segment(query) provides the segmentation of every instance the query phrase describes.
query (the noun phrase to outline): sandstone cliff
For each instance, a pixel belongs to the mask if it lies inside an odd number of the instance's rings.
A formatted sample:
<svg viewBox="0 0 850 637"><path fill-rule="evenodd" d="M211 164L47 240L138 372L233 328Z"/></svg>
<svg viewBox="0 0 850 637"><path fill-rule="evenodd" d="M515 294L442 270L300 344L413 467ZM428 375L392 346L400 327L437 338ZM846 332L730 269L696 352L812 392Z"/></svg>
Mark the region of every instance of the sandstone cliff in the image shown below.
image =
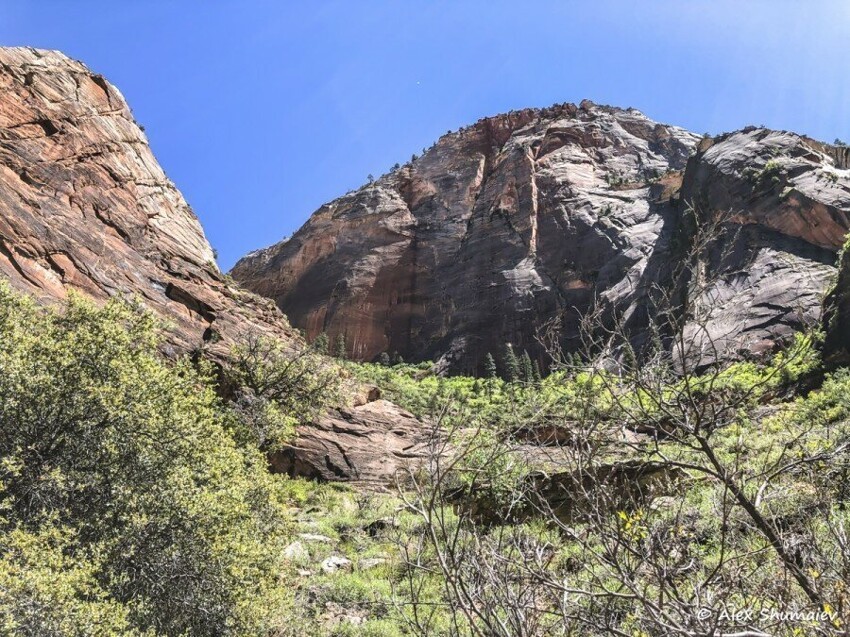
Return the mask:
<svg viewBox="0 0 850 637"><path fill-rule="evenodd" d="M752 351L765 350L803 325L813 325L820 319L823 299L835 280L837 254L850 227L850 171L842 149L791 133L757 128L751 128L702 142L696 155L690 160L682 189L682 202L692 202L704 211L725 214L733 231L716 243L704 268L713 281L698 301L712 306L713 314L706 327L716 340L737 339Z"/></svg>
<svg viewBox="0 0 850 637"><path fill-rule="evenodd" d="M761 351L786 334L818 320L821 298L832 272L836 252L848 227L850 175L835 148L793 134L754 129L705 141L681 128L659 124L639 113L583 102L486 118L461 131L444 136L420 158L320 208L292 238L244 257L232 271L234 278L253 291L272 298L310 338L323 331L333 338L344 333L351 356L368 360L397 350L406 360L438 359L454 371L480 371L487 351L499 356L506 342L546 362L536 336L547 320L560 315L564 347L576 348L579 318L597 305L624 318L634 340L646 339L653 290L668 288L680 263L689 205L696 205L701 215L724 215L727 231L699 266L715 283L700 290L694 302L713 307L707 330L735 350Z"/></svg>
<svg viewBox="0 0 850 637"><path fill-rule="evenodd" d="M160 168L120 92L103 78L60 53L26 48L0 48L0 271L17 288L47 302L64 298L70 288L99 300L115 295L138 296L173 326L170 343L182 352L205 344L214 353L224 353L230 342L248 329L269 332L291 340L299 337L280 311L267 301L227 283L215 264L213 252L194 213Z"/></svg>

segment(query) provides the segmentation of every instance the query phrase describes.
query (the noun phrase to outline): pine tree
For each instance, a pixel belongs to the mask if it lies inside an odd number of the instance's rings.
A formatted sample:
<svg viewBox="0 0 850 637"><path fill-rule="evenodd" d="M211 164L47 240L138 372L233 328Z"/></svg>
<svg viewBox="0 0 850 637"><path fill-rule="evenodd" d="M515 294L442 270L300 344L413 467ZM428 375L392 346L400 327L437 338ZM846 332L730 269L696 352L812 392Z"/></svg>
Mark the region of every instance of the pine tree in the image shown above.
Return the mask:
<svg viewBox="0 0 850 637"><path fill-rule="evenodd" d="M397 350L393 353L392 360L392 364L395 365L400 365L405 363L404 359Z"/></svg>
<svg viewBox="0 0 850 637"><path fill-rule="evenodd" d="M542 376L539 363L536 359L533 364L534 381L538 384L542 382Z"/></svg>
<svg viewBox="0 0 850 637"><path fill-rule="evenodd" d="M383 352L379 355L378 362L379 364L385 366L390 366L390 362L391 363L389 354L387 352Z"/></svg>
<svg viewBox="0 0 850 637"><path fill-rule="evenodd" d="M338 358L343 360L347 358L347 349L346 344L345 337L344 333L339 333L336 338L334 349L334 356Z"/></svg>
<svg viewBox="0 0 850 637"><path fill-rule="evenodd" d="M496 363L494 358L491 353L488 352L485 358L484 367L485 377L489 379L493 379L497 378L498 374Z"/></svg>
<svg viewBox="0 0 850 637"><path fill-rule="evenodd" d="M312 344L313 349L318 353L324 355L328 354L328 337L326 333L322 332L315 338Z"/></svg>
<svg viewBox="0 0 850 637"><path fill-rule="evenodd" d="M519 361L510 344L509 343L505 345L505 353L504 357L505 361L505 373L506 379L510 382L516 382L520 377L520 366Z"/></svg>
<svg viewBox="0 0 850 637"><path fill-rule="evenodd" d="M522 368L522 378L526 383L530 384L534 384L534 374L533 365L529 353L525 349L521 360Z"/></svg>

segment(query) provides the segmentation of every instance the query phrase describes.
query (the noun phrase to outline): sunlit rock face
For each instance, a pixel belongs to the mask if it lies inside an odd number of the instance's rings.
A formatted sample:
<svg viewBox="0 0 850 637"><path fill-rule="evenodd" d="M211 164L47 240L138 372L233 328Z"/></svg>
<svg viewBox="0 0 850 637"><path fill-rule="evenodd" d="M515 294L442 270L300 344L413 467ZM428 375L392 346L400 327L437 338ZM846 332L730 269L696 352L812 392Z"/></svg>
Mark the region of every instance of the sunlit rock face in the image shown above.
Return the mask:
<svg viewBox="0 0 850 637"><path fill-rule="evenodd" d="M45 302L63 299L71 288L98 300L117 295L138 297L172 326L168 341L175 351L187 351L205 344L211 351L225 352L232 340L249 330L259 330L290 338L298 337L279 310L270 303L226 282L215 265L213 252L194 213L159 166L120 92L103 78L60 53L26 48L0 48L0 272L17 288Z"/></svg>
<svg viewBox="0 0 850 637"><path fill-rule="evenodd" d="M800 328L817 324L821 317L824 296L835 281L837 254L850 227L850 176L846 148L828 145L791 133L760 128L751 128L703 141L686 169L681 198L709 214L723 215L728 220L726 237L714 243L710 256L703 265L705 277L713 282L693 302L712 308L705 328L712 341L733 344L730 351L768 352L774 345Z"/></svg>
<svg viewBox="0 0 850 637"><path fill-rule="evenodd" d="M498 115L443 137L421 157L320 208L292 238L245 256L232 271L234 278L253 291L272 298L311 338L324 330L332 339L343 333L351 356L371 361L384 352L398 352L407 360L438 360L453 371L480 371L487 352L499 356L507 343L545 362L538 335L557 316L561 341L567 351L579 347L579 319L596 307L621 318L635 342L644 342L657 302L649 299L658 288L668 290L682 266L690 207L726 219L726 232L703 257L702 270L716 282L699 288L694 304L712 306L711 317L688 327L722 341L729 352L763 351L794 330L819 320L821 297L834 270L835 254L848 228L848 174L839 149L788 133L753 128L705 141L681 128L658 124L638 112L584 103Z"/></svg>

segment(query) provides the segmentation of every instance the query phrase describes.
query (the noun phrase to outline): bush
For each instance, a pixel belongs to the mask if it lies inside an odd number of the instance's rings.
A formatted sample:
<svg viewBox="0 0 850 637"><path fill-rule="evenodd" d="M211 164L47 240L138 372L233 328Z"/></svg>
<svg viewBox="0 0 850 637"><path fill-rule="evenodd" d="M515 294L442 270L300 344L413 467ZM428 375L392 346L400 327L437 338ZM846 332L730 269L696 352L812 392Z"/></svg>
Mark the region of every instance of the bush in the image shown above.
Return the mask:
<svg viewBox="0 0 850 637"><path fill-rule="evenodd" d="M112 634L203 635L257 635L266 629L284 601L275 585L284 531L275 483L257 449L238 445L230 434L234 418L214 394L209 375L183 360L171 365L158 355L160 332L153 317L137 305L111 300L102 309L73 296L62 313L41 310L0 283L0 614L3 634L55 635Z"/></svg>
<svg viewBox="0 0 850 637"><path fill-rule="evenodd" d="M228 390L233 396L233 404L242 426L239 434L247 434L247 442L255 445L264 451L273 451L294 434L295 426L312 420L322 412L329 402L339 398L339 371L328 359L311 348L288 348L275 338L251 335L235 346L231 353L231 361L224 373Z"/></svg>

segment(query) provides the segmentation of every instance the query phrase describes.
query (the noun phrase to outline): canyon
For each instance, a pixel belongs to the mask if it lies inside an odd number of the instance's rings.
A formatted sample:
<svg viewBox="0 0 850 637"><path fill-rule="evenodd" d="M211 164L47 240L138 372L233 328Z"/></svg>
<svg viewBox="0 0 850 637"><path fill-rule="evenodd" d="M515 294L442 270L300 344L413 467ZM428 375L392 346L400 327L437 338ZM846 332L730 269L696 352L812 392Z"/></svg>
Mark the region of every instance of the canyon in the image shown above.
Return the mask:
<svg viewBox="0 0 850 637"><path fill-rule="evenodd" d="M139 301L165 325L164 353L173 359L184 354L204 358L219 366L227 364L234 346L256 336L277 339L293 352L304 351L304 340L273 302L244 290L219 271L212 249L194 212L154 158L145 136L118 89L101 76L59 52L25 48L0 48L0 275L14 287L44 305L59 305L71 294L78 294L100 303L113 296ZM373 483L390 480L403 460L413 456L422 423L373 393L353 387L313 423L301 423L292 444L283 454L270 458L274 469L298 475ZM348 427L340 447L339 422Z"/></svg>
<svg viewBox="0 0 850 637"><path fill-rule="evenodd" d="M799 329L823 324L827 351L834 361L850 361L850 256L835 264L850 223L850 153L845 145L822 143L797 134L752 127L715 137L701 137L677 127L658 124L637 111L584 103L523 110L488 118L443 137L420 157L320 208L292 238L244 257L229 277L221 273L196 215L156 161L123 96L106 79L57 51L0 47L0 275L43 304L58 304L75 292L100 302L115 296L138 299L167 325L166 355L201 355L225 365L233 346L253 334L279 339L297 352L320 333L345 337L349 356L368 361L393 352L409 361L434 360L437 371L480 372L488 352L500 359L506 343L547 364L539 332L558 320L558 337L568 353L580 347L580 318L595 308L621 318L634 342L647 342L662 289L712 311L700 326L737 356L769 351ZM419 450L428 426L372 389L358 388L314 423L301 423L292 444L270 460L275 470L327 480L385 483ZM702 285L671 286L703 221L715 219L724 229L698 254Z"/></svg>

